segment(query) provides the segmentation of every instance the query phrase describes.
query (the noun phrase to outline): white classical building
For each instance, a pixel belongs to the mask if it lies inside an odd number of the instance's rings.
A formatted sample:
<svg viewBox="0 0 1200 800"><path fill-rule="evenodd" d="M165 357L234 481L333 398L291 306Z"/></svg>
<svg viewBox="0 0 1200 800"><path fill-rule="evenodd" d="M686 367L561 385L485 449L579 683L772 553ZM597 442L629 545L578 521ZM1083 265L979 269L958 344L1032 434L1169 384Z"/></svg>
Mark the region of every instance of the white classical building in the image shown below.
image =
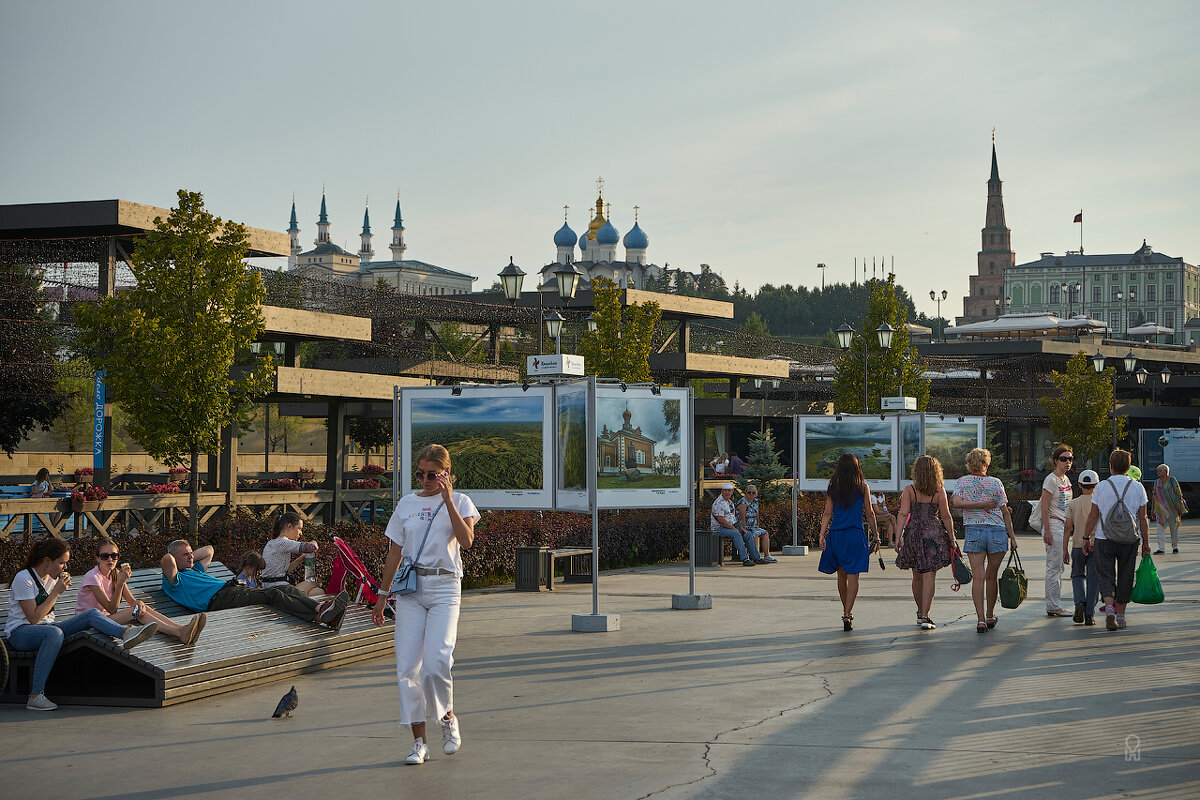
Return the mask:
<svg viewBox="0 0 1200 800"><path fill-rule="evenodd" d="M1200 269L1180 258L1156 252L1145 241L1132 254L1084 255L1074 250L1060 256L1045 251L1038 260L1009 267L1004 274L1005 311L1012 313L1048 313L1069 317L1075 314L1085 314L1106 323L1112 335L1121 335L1150 322L1172 330L1161 338L1183 344L1187 340L1182 329L1189 319L1200 316Z"/></svg>
<svg viewBox="0 0 1200 800"><path fill-rule="evenodd" d="M469 294L476 277L418 260L405 259L404 227L399 199L396 204L391 243L391 260L375 261L368 209L364 210L363 226L360 236L360 251L352 254L331 241L325 196L323 192L317 227L319 231L312 250L302 251L299 238L299 230L294 199L288 231L291 241L291 254L289 258L289 270L350 280L366 285L376 285L381 281L403 293L427 295L446 295Z"/></svg>

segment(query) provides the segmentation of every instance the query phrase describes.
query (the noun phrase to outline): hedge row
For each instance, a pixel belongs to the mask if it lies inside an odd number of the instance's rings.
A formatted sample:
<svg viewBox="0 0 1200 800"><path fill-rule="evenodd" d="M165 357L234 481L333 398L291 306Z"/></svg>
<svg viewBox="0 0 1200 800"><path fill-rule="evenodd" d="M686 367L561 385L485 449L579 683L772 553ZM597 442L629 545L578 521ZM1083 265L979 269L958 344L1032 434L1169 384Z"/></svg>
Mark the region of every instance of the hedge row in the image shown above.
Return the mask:
<svg viewBox="0 0 1200 800"><path fill-rule="evenodd" d="M511 582L515 573L515 548L519 546L568 547L591 547L590 516L565 512L485 511L478 523L474 545L463 554L466 587ZM688 555L687 509L649 509L600 512L600 568L608 569L682 560ZM316 557L317 576L322 585L328 580L336 552L331 538L338 536L349 544L375 576L381 575L388 546L382 526L343 522L331 526L313 524L305 526L305 537L321 544ZM248 512L229 519L211 520L199 530L198 545L212 544L216 559L236 570L246 550L260 551L268 538L269 520ZM124 560L139 568L156 567L170 541L184 535L181 530L113 534ZM770 532L773 551L791 542L791 502L762 507L759 524ZM802 496L798 509L800 544L815 545L824 496ZM6 585L21 567L29 545L19 541L0 541L0 577ZM71 574L79 575L92 567L98 546L93 538L71 539ZM696 530L707 530L710 522L707 506L697 510Z"/></svg>

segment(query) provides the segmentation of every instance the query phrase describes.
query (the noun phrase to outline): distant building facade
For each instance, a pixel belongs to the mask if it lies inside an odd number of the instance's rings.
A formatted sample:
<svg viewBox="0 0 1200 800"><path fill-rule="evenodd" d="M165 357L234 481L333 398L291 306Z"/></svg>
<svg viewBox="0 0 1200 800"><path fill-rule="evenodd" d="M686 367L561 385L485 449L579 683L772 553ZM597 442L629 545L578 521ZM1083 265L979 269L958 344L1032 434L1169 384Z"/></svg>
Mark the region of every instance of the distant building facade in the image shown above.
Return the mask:
<svg viewBox="0 0 1200 800"><path fill-rule="evenodd" d="M1131 254L1084 255L1072 250L1061 256L1045 251L1037 261L1016 265L1006 272L1004 293L1011 298L1010 310L1014 312L1047 312L1059 315L1083 313L1108 324L1111 335L1121 335L1131 328L1147 323L1155 323L1173 330L1171 335L1164 334L1160 341L1187 342L1183 328L1189 319L1200 316L1200 269L1181 258L1155 252L1143 239L1142 245Z"/></svg>
<svg viewBox="0 0 1200 800"><path fill-rule="evenodd" d="M981 232L981 248L977 255L977 273L969 277L969 295L963 298L963 315L956 319L956 324L961 325L990 319L1007 310L1004 300L1005 272L1015 264L1015 254L1011 246L1011 231L1006 225L1001 183L994 140L984 226Z"/></svg>
<svg viewBox="0 0 1200 800"><path fill-rule="evenodd" d="M360 236L360 250L354 254L331 242L325 196L323 192L318 225L318 233L312 250L302 251L299 237L300 233L294 201L288 231L291 241L291 255L289 259L289 270L345 279L365 285L375 285L381 281L401 292L425 295L449 295L470 294L476 277L425 262L403 258L407 247L404 240L404 228L399 199L396 204L391 243L391 260L375 261L368 209L364 210L363 226Z"/></svg>

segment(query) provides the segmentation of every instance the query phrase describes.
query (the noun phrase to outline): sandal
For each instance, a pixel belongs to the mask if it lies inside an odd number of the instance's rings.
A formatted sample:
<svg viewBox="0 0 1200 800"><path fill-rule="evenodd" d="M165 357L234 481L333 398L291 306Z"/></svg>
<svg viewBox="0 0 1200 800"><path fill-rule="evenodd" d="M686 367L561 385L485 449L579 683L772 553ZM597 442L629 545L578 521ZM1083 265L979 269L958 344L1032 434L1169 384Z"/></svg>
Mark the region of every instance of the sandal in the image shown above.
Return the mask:
<svg viewBox="0 0 1200 800"><path fill-rule="evenodd" d="M852 619L852 615L843 615L842 619L844 628L843 626L844 631L853 631Z"/></svg>
<svg viewBox="0 0 1200 800"><path fill-rule="evenodd" d="M998 622L998 618L994 616L987 618L986 625L988 629L993 629Z"/></svg>
<svg viewBox="0 0 1200 800"><path fill-rule="evenodd" d="M977 624L977 633L985 633L990 629L985 621L979 621Z"/></svg>

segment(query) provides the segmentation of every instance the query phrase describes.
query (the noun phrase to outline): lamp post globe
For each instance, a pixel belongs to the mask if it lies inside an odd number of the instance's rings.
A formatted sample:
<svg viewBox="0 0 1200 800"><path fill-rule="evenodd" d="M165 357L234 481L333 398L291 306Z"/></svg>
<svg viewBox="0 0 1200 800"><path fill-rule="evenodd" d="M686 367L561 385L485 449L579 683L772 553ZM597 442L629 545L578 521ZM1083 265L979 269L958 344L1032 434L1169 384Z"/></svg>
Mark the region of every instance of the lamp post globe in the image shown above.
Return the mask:
<svg viewBox="0 0 1200 800"><path fill-rule="evenodd" d="M1168 384L1172 375L1170 368L1164 366L1163 370L1161 371L1160 376L1162 382L1164 386Z"/></svg>
<svg viewBox="0 0 1200 800"><path fill-rule="evenodd" d="M1147 370L1143 367L1139 367L1135 373L1136 380L1139 385L1145 385L1147 379L1149 374Z"/></svg>
<svg viewBox="0 0 1200 800"><path fill-rule="evenodd" d="M563 323L565 319L562 315L555 310L551 310L544 318L547 334L556 341L560 336Z"/></svg>
<svg viewBox="0 0 1200 800"><path fill-rule="evenodd" d="M580 274L571 263L561 265L558 269L552 271L556 279L558 292L561 298L566 302L574 298L578 285Z"/></svg>
<svg viewBox="0 0 1200 800"><path fill-rule="evenodd" d="M506 298L510 303L514 304L520 299L523 281L526 273L518 266L513 263L513 259L510 255L510 264L504 267L498 275Z"/></svg>
<svg viewBox="0 0 1200 800"><path fill-rule="evenodd" d="M1105 366L1105 356L1098 351L1090 359L1096 373L1103 373Z"/></svg>
<svg viewBox="0 0 1200 800"><path fill-rule="evenodd" d="M843 325L836 329L835 332L840 348L845 351L849 349L856 330L844 322Z"/></svg>
<svg viewBox="0 0 1200 800"><path fill-rule="evenodd" d="M1124 357L1123 360L1126 371L1131 372L1135 371L1138 359L1131 349Z"/></svg>
<svg viewBox="0 0 1200 800"><path fill-rule="evenodd" d="M890 349L892 339L895 333L895 329L884 321L876 330L877 337L881 348L885 350Z"/></svg>

